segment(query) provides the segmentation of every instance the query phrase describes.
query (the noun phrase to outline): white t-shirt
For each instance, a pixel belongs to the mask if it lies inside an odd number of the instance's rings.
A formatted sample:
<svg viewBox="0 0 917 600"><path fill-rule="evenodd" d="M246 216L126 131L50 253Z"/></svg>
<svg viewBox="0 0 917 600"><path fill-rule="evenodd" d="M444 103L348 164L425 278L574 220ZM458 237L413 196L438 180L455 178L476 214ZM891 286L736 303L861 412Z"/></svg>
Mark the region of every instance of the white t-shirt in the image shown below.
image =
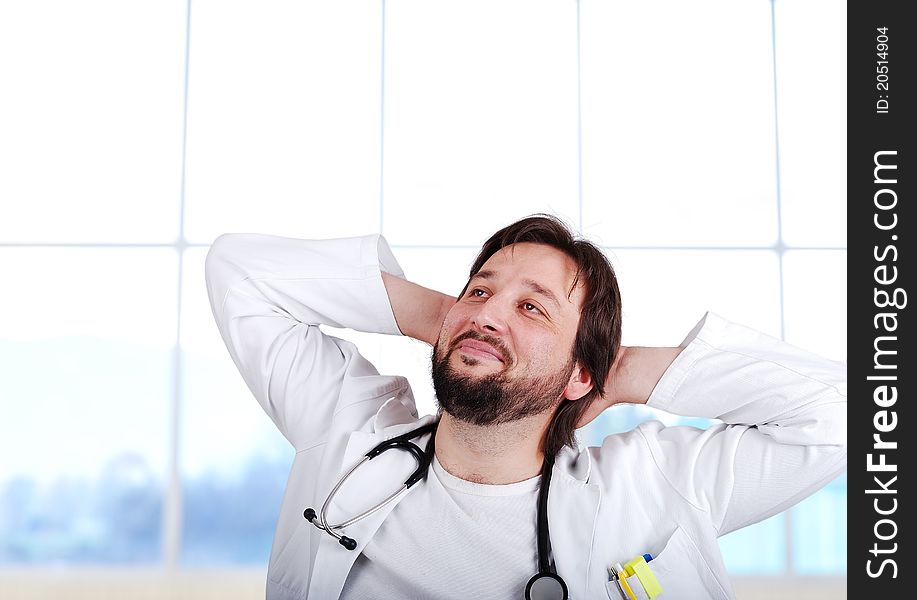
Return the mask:
<svg viewBox="0 0 917 600"><path fill-rule="evenodd" d="M346 581L340 597L345 600L416 600L522 599L527 582L538 570L537 531L537 503L540 475L513 484L488 485L469 482L449 474L434 456L430 474L398 503L356 561Z"/></svg>

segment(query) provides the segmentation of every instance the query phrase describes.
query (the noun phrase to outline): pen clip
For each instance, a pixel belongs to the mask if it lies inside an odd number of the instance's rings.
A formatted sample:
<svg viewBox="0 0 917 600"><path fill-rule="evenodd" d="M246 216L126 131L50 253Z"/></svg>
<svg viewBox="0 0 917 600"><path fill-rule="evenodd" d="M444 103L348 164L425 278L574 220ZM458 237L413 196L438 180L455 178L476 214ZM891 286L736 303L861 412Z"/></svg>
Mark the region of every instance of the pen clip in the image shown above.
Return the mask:
<svg viewBox="0 0 917 600"><path fill-rule="evenodd" d="M632 591L631 587L626 579L627 575L624 568L620 563L615 563L615 569L618 575L618 580L617 580L621 593L625 598L625 600L637 600L635 593Z"/></svg>

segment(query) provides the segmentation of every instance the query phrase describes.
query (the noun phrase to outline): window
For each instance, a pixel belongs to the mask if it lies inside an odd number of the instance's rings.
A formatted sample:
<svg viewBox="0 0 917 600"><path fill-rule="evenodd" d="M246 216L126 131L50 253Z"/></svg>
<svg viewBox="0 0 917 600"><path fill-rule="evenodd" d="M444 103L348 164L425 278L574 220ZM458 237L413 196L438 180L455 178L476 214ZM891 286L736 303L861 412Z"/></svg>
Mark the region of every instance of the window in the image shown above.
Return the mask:
<svg viewBox="0 0 917 600"><path fill-rule="evenodd" d="M622 280L625 344L676 345L707 308L838 361L846 359L845 12L825 0L750 4L718 0L701 4L662 0L646 3L479 1L458 4L419 2L237 3L193 2L121 3L44 1L0 7L0 55L28 58L0 63L10 93L1 112L0 253L6 292L0 296L0 409L5 414L0 454L0 565L102 564L218 566L265 565L292 451L257 406L222 345L207 302L202 268L208 245L219 233L244 230L309 239L383 232L411 280L456 295L480 244L497 228L534 211L558 214L606 249ZM846 476L791 510L721 540L730 572L753 575L844 575L846 538ZM434 411L428 347L411 340L332 330L356 342L381 371L409 376L421 414ZM586 444L650 418L707 427L639 406L611 409L579 434ZM820 22L817 33L800 23Z"/></svg>

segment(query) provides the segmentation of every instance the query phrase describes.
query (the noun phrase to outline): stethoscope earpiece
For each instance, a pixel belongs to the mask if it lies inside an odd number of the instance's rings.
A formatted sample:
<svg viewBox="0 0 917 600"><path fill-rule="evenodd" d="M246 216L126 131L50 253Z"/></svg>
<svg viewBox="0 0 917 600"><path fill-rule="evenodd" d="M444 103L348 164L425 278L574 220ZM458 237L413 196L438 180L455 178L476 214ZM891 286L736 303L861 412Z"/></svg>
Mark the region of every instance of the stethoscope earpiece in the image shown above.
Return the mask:
<svg viewBox="0 0 917 600"><path fill-rule="evenodd" d="M357 547L357 542L353 539L346 536L342 536L338 542L348 550L352 551Z"/></svg>
<svg viewBox="0 0 917 600"><path fill-rule="evenodd" d="M311 507L304 510L303 515L305 519L313 524L320 529L325 530L325 528L320 524L315 522L314 520L317 516L316 511ZM341 535L338 540L340 544L348 550L353 550L357 547L357 543L354 539Z"/></svg>

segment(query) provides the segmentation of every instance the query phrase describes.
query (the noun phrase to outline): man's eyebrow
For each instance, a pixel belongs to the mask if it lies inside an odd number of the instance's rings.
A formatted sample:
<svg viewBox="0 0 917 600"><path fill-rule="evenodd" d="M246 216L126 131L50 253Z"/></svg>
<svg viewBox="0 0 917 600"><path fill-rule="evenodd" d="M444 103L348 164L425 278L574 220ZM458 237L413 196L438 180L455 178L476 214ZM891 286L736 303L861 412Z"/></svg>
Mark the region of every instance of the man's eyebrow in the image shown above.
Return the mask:
<svg viewBox="0 0 917 600"><path fill-rule="evenodd" d="M560 310L561 306L556 296L551 290L546 288L534 280L528 279L523 279L522 282L525 285L535 293L541 295L554 304L555 308ZM497 274L491 270L481 270L470 279L482 279L487 280L495 278Z"/></svg>

